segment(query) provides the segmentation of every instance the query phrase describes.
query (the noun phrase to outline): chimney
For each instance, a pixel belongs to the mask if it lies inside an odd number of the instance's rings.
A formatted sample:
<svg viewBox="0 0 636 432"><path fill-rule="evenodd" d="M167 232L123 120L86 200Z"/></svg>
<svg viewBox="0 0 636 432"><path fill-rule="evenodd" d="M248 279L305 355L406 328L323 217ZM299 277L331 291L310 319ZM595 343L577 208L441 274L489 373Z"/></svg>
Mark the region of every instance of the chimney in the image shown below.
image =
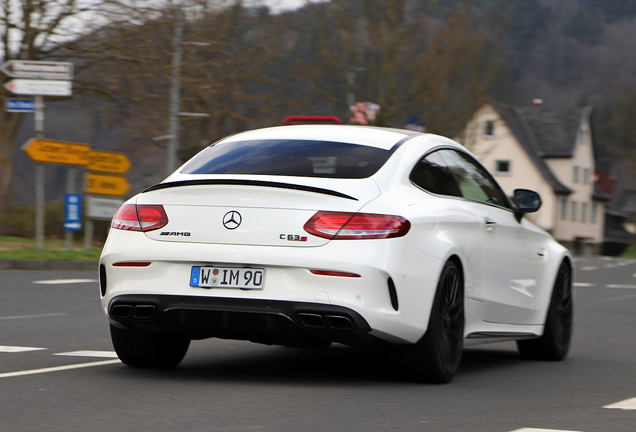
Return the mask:
<svg viewBox="0 0 636 432"><path fill-rule="evenodd" d="M539 108L543 106L543 99L538 98L534 98L536 99L533 99L533 107Z"/></svg>

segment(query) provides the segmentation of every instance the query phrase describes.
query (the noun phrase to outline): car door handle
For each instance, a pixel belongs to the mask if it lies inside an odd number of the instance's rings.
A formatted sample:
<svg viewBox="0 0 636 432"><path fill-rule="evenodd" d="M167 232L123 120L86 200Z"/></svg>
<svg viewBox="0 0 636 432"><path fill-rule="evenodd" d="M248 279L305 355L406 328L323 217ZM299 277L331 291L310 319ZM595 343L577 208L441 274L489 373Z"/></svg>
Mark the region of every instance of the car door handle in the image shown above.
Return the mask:
<svg viewBox="0 0 636 432"><path fill-rule="evenodd" d="M494 221L490 219L486 218L485 221L486 229L490 231L492 231L497 225L498 224Z"/></svg>

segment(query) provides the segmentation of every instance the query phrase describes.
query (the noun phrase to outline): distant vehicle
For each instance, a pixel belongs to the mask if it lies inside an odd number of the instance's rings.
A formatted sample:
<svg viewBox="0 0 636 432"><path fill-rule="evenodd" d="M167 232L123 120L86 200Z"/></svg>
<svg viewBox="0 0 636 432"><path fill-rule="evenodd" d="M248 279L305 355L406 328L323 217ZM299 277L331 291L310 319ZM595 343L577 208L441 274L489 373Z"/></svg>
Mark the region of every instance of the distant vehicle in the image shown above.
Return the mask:
<svg viewBox="0 0 636 432"><path fill-rule="evenodd" d="M415 381L448 382L458 370L464 344L516 340L523 357L559 360L567 355L572 327L572 258L566 249L523 216L540 208L541 200L534 191L516 189L512 203L494 179L463 146L447 138L405 130L341 125L304 125L275 127L236 134L207 147L161 183L150 187L124 203L112 220L112 227L100 259L99 274L102 307L109 320L113 345L120 359L127 365L139 367L174 367L183 359L191 340L214 337L293 346L327 346L333 342L354 346L379 346L395 348L406 358L406 371Z"/></svg>
<svg viewBox="0 0 636 432"><path fill-rule="evenodd" d="M288 125L311 124L343 124L342 120L338 117L334 116L313 116L288 116L283 119L283 125Z"/></svg>

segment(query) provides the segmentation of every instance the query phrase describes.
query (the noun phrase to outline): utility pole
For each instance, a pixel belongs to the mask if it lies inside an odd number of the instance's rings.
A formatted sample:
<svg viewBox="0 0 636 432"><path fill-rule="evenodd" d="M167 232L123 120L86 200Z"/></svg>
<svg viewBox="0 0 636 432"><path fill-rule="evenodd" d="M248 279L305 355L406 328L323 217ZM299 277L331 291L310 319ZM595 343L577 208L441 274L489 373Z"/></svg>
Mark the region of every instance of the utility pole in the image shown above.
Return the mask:
<svg viewBox="0 0 636 432"><path fill-rule="evenodd" d="M174 37L173 41L174 47L172 63L172 75L170 95L169 126L169 139L166 170L166 175L172 174L177 167L177 155L179 144L179 126L178 121L180 101L180 78L182 58L182 44L184 20L183 12L180 3L176 3L177 11Z"/></svg>

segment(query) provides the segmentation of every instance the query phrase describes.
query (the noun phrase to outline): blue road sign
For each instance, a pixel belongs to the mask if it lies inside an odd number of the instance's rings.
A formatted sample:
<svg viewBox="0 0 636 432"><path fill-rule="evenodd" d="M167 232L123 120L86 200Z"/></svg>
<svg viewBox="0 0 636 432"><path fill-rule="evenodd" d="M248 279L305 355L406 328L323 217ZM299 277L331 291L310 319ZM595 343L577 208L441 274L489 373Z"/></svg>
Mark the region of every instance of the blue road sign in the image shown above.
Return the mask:
<svg viewBox="0 0 636 432"><path fill-rule="evenodd" d="M78 231L82 228L81 224L82 214L82 194L65 194L65 211L64 230L69 231Z"/></svg>
<svg viewBox="0 0 636 432"><path fill-rule="evenodd" d="M5 110L9 112L35 112L35 101L30 99L5 99Z"/></svg>

